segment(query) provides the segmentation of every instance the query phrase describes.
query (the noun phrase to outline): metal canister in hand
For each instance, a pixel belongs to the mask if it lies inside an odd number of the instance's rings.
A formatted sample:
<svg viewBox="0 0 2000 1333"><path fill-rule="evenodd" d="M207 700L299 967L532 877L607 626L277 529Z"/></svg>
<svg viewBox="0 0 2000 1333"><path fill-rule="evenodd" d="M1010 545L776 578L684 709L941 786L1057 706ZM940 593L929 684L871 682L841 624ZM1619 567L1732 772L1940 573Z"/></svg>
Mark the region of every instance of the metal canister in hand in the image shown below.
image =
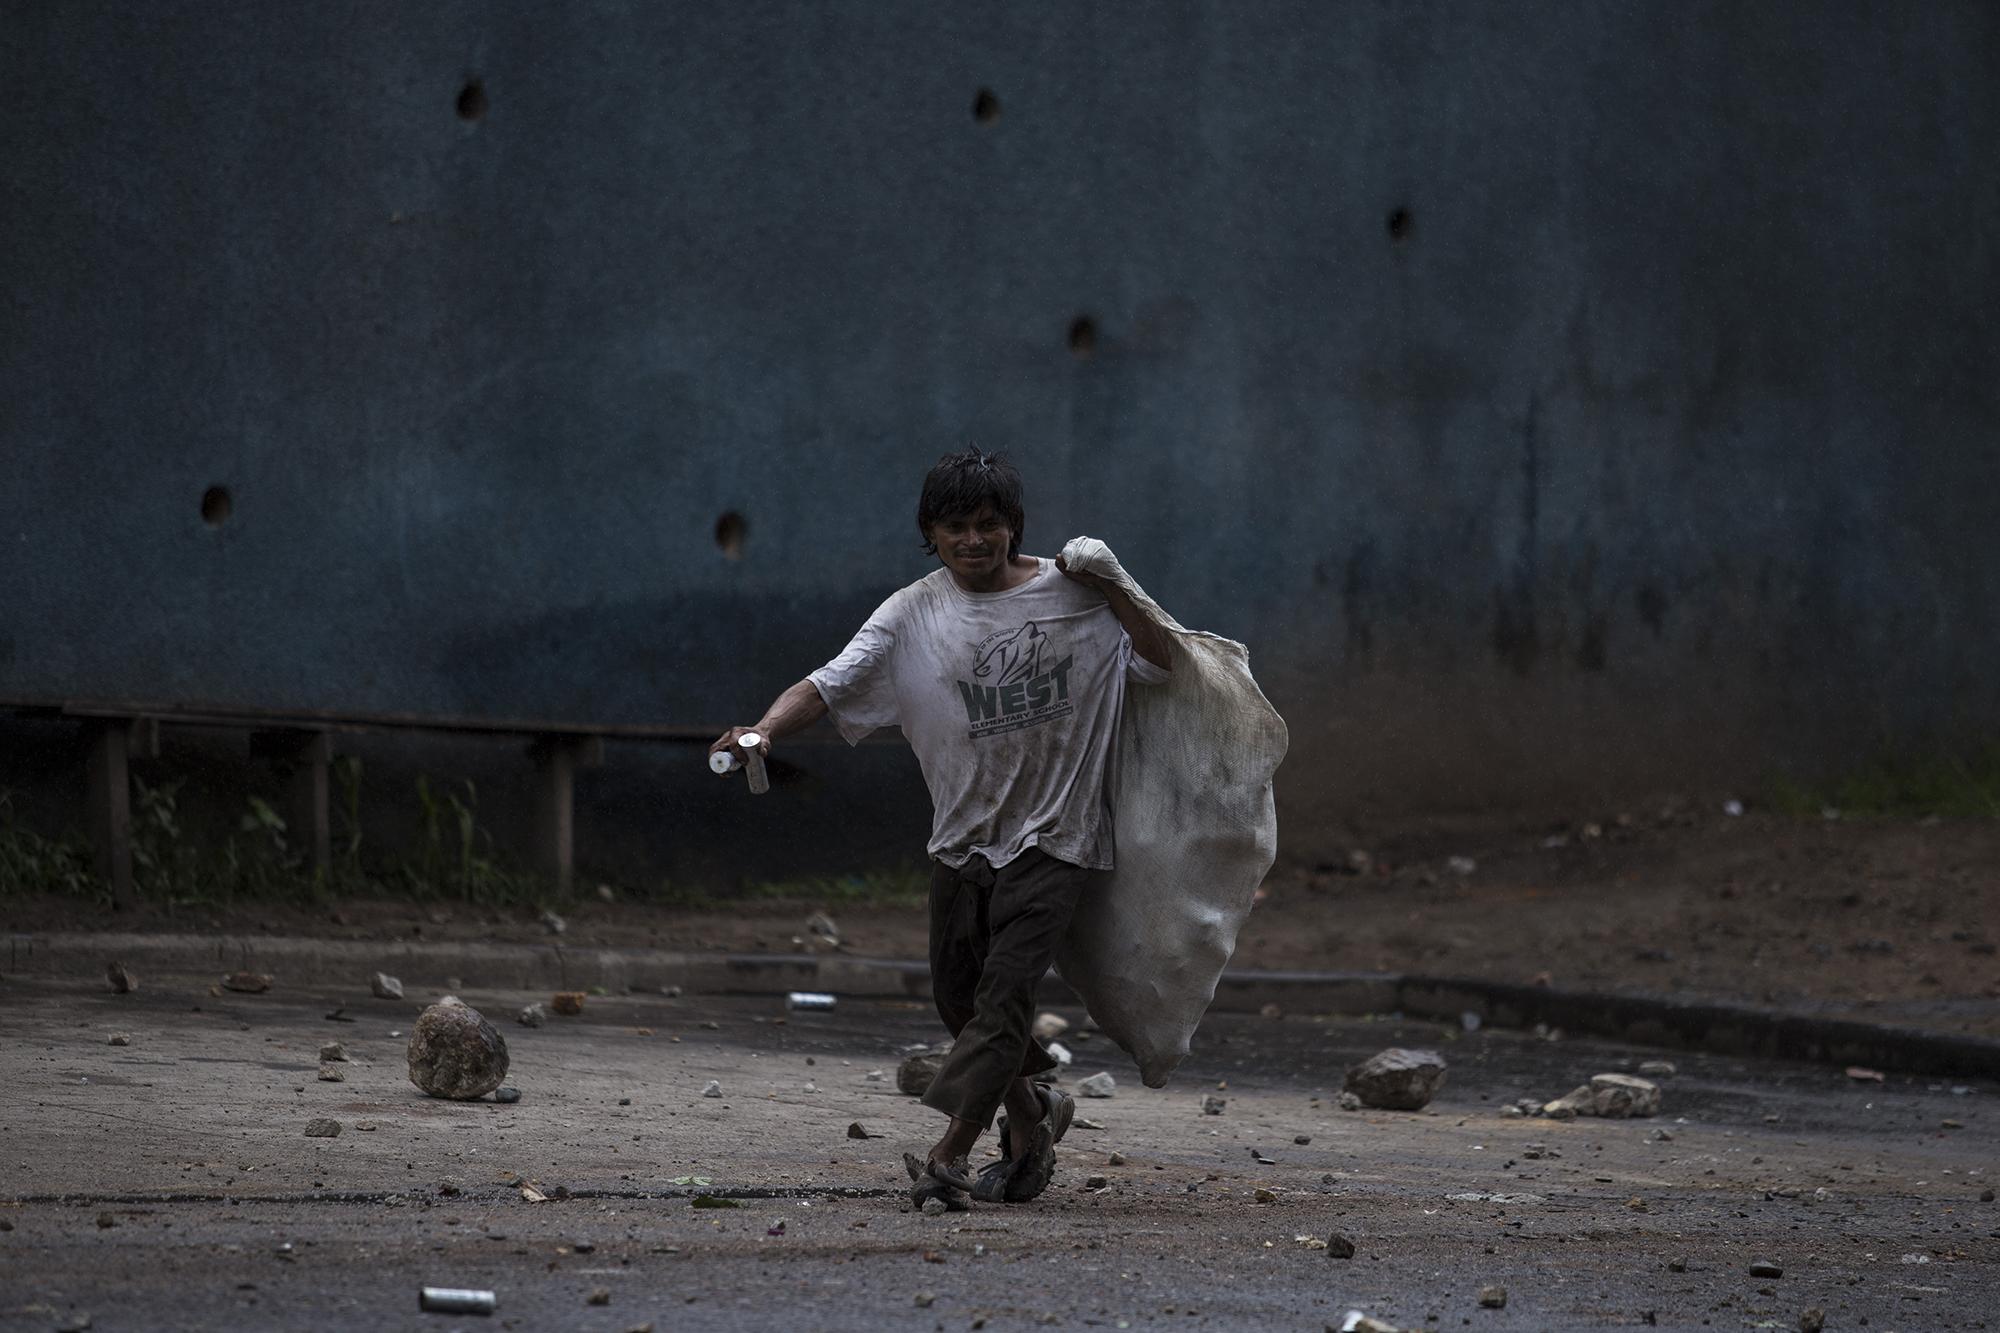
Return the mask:
<svg viewBox="0 0 2000 1333"><path fill-rule="evenodd" d="M729 773L740 767L746 767L750 791L754 794L763 794L769 791L768 773L761 749L764 740L759 732L745 731L732 749L711 753L710 768L717 774Z"/></svg>

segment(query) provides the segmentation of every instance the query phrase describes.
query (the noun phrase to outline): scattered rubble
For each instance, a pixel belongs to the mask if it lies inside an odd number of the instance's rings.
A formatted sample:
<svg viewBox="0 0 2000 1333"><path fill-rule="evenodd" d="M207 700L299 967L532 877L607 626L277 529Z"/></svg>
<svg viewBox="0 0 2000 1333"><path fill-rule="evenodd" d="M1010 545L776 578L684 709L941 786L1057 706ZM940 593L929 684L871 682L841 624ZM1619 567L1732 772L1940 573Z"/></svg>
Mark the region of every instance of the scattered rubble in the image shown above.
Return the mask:
<svg viewBox="0 0 2000 1333"><path fill-rule="evenodd" d="M237 971L229 974L222 979L220 984L226 990L242 993L262 993L270 988L274 979L271 975L246 971Z"/></svg>
<svg viewBox="0 0 2000 1333"><path fill-rule="evenodd" d="M705 1084L701 1095L708 1098L722 1098L724 1094L718 1080L712 1079Z"/></svg>
<svg viewBox="0 0 2000 1333"><path fill-rule="evenodd" d="M423 1287L420 1291L420 1311L438 1313L491 1315L497 1307L497 1298L493 1291L487 1290Z"/></svg>
<svg viewBox="0 0 2000 1333"><path fill-rule="evenodd" d="M1323 1245L1329 1258L1343 1260L1353 1259L1357 1251L1356 1244L1350 1237L1336 1231L1327 1237Z"/></svg>
<svg viewBox="0 0 2000 1333"><path fill-rule="evenodd" d="M847 1137L851 1139L862 1140L887 1136L871 1132L864 1125L858 1122L851 1122L847 1129Z"/></svg>
<svg viewBox="0 0 2000 1333"><path fill-rule="evenodd" d="M1657 1084L1627 1075L1606 1073L1593 1076L1590 1083L1542 1106L1542 1114L1554 1119L1567 1119L1582 1115L1609 1118L1643 1118L1659 1114L1662 1096Z"/></svg>
<svg viewBox="0 0 2000 1333"><path fill-rule="evenodd" d="M1345 1090L1356 1095L1364 1105L1380 1109L1415 1111L1427 1105L1446 1080L1446 1066L1441 1056L1431 1051L1390 1048L1349 1069L1345 1079Z"/></svg>
<svg viewBox="0 0 2000 1333"><path fill-rule="evenodd" d="M1060 1042L1052 1041L1047 1044L1048 1053L1056 1060L1059 1067L1066 1067L1074 1062L1074 1057L1072 1052Z"/></svg>
<svg viewBox="0 0 2000 1333"><path fill-rule="evenodd" d="M406 1055L410 1081L430 1096L456 1100L471 1100L485 1096L501 1084L508 1070L509 1058L504 1038L478 1011L462 1003L437 1003L422 1011L411 1034Z"/></svg>
<svg viewBox="0 0 2000 1333"><path fill-rule="evenodd" d="M1116 1081L1109 1072L1101 1071L1080 1081L1076 1088L1084 1097L1097 1098L1109 1098L1115 1095Z"/></svg>
<svg viewBox="0 0 2000 1333"><path fill-rule="evenodd" d="M550 935L560 935L566 932L567 926L565 919L553 911L545 909L538 918L540 923Z"/></svg>
<svg viewBox="0 0 2000 1333"><path fill-rule="evenodd" d="M323 1063L341 1063L350 1062L350 1057L343 1043L338 1041L321 1043L318 1052L318 1059Z"/></svg>
<svg viewBox="0 0 2000 1333"><path fill-rule="evenodd" d="M1489 1285L1481 1288L1478 1294L1478 1303L1482 1308L1501 1309L1507 1305L1507 1292L1505 1286Z"/></svg>
<svg viewBox="0 0 2000 1333"><path fill-rule="evenodd" d="M335 1082L346 1082L345 1072L336 1063L326 1062L320 1064L317 1075L318 1081Z"/></svg>
<svg viewBox="0 0 2000 1333"><path fill-rule="evenodd" d="M1219 1116L1223 1114L1227 1105L1227 1099L1211 1094L1203 1096L1201 1107L1203 1115Z"/></svg>
<svg viewBox="0 0 2000 1333"><path fill-rule="evenodd" d="M371 978L371 992L374 997L383 999L398 1000L404 998L403 986L398 978L379 971Z"/></svg>
<svg viewBox="0 0 2000 1333"><path fill-rule="evenodd" d="M1390 1324L1359 1311L1349 1311L1338 1328L1338 1333L1406 1333L1403 1329L1396 1325ZM1329 1330L1333 1330L1334 1325L1326 1325Z"/></svg>
<svg viewBox="0 0 2000 1333"><path fill-rule="evenodd" d="M1822 1333L1825 1322L1825 1315L1822 1309L1816 1307L1805 1310L1800 1316L1799 1327L1802 1333Z"/></svg>
<svg viewBox="0 0 2000 1333"><path fill-rule="evenodd" d="M136 976L120 963L114 961L107 966L106 977L114 993L124 994L136 991L140 987Z"/></svg>
<svg viewBox="0 0 2000 1333"><path fill-rule="evenodd" d="M581 991L565 991L552 994L549 1008L558 1015L573 1016L581 1014L586 998L586 993Z"/></svg>
<svg viewBox="0 0 2000 1333"><path fill-rule="evenodd" d="M808 935L826 943L829 947L838 948L841 943L841 937L837 925L828 914L822 911L816 911L807 918L805 928Z"/></svg>
<svg viewBox="0 0 2000 1333"><path fill-rule="evenodd" d="M517 1103L521 1098L521 1093L519 1089L510 1085L503 1085L494 1090L494 1098L496 1102L506 1104Z"/></svg>
<svg viewBox="0 0 2000 1333"><path fill-rule="evenodd" d="M110 1035L107 1039L107 1044L114 1047L126 1047L131 1045L131 1038L129 1034L118 1033Z"/></svg>
<svg viewBox="0 0 2000 1333"><path fill-rule="evenodd" d="M303 1132L305 1137L326 1138L338 1137L342 1127L339 1121L329 1118L315 1118L307 1123Z"/></svg>
<svg viewBox="0 0 2000 1333"><path fill-rule="evenodd" d="M1037 1016L1032 1027L1032 1034L1036 1040L1045 1043L1051 1042L1061 1037L1069 1031L1071 1025L1068 1020L1057 1014L1045 1011Z"/></svg>
<svg viewBox="0 0 2000 1333"><path fill-rule="evenodd" d="M517 1024L535 1029L544 1026L547 1021L548 1013L546 1008L540 1001L528 1005L519 1011L516 1017Z"/></svg>
<svg viewBox="0 0 2000 1333"><path fill-rule="evenodd" d="M1360 1097L1351 1091L1343 1091L1335 1098L1338 1109L1348 1112L1355 1112L1363 1109L1363 1103Z"/></svg>
<svg viewBox="0 0 2000 1333"><path fill-rule="evenodd" d="M1783 1276L1783 1270L1780 1264L1767 1260L1752 1261L1748 1268L1749 1274L1754 1277L1767 1278L1779 1278Z"/></svg>
<svg viewBox="0 0 2000 1333"><path fill-rule="evenodd" d="M896 1082L899 1091L910 1096L922 1096L935 1078L941 1067L949 1045L927 1047L907 1055L898 1068Z"/></svg>
<svg viewBox="0 0 2000 1333"><path fill-rule="evenodd" d="M1677 1068L1672 1062L1661 1060L1643 1061L1637 1068L1637 1072L1641 1077L1651 1078L1674 1077L1677 1073Z"/></svg>

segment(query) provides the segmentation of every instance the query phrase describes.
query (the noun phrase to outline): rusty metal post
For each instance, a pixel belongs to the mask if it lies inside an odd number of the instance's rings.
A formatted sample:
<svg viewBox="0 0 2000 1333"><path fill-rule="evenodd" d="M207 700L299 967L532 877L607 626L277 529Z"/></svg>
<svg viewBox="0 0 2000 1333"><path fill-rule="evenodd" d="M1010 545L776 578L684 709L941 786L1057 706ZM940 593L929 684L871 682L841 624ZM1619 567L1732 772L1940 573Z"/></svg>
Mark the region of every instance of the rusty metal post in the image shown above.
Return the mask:
<svg viewBox="0 0 2000 1333"><path fill-rule="evenodd" d="M87 747L86 822L91 834L97 873L109 885L114 909L123 910L134 904L129 756L132 718L94 719L85 726Z"/></svg>

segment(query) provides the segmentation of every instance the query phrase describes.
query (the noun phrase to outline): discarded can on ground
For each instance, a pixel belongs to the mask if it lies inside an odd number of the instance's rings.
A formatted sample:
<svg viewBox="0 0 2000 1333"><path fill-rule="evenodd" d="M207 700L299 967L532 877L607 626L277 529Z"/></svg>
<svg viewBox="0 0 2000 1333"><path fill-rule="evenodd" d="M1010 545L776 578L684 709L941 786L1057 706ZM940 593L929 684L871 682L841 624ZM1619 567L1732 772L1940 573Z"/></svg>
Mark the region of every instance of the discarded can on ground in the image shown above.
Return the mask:
<svg viewBox="0 0 2000 1333"><path fill-rule="evenodd" d="M420 1292L420 1310L426 1312L465 1314L488 1316L496 1312L497 1298L493 1291L483 1290L423 1287Z"/></svg>
<svg viewBox="0 0 2000 1333"><path fill-rule="evenodd" d="M794 1010L832 1010L836 1004L836 998L832 993L792 992L787 995L787 1008Z"/></svg>

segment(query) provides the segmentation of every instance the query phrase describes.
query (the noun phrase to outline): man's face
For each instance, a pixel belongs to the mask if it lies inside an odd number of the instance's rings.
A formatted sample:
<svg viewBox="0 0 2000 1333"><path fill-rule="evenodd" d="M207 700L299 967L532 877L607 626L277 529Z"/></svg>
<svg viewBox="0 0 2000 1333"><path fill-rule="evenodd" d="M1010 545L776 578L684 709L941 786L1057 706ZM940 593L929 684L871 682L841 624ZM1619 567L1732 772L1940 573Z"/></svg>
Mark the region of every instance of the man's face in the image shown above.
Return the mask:
<svg viewBox="0 0 2000 1333"><path fill-rule="evenodd" d="M1013 532L989 503L971 513L949 516L933 524L929 534L944 564L955 573L972 578L987 575L1005 566L1013 539Z"/></svg>

